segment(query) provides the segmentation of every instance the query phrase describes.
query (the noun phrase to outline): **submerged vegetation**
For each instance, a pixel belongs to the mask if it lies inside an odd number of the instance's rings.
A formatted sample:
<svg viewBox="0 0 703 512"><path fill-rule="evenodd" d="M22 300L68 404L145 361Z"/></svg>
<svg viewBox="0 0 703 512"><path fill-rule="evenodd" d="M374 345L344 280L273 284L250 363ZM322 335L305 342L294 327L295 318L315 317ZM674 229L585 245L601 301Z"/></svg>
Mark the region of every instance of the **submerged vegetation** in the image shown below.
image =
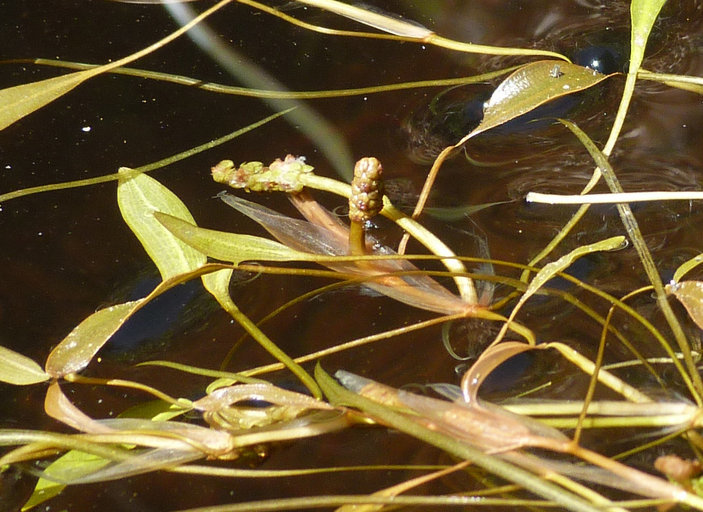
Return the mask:
<svg viewBox="0 0 703 512"><path fill-rule="evenodd" d="M485 46L450 39L405 18L333 0L300 0L307 10L288 10L246 0L235 0L323 37L385 39L390 44L423 44L472 58L477 73L467 77L374 85L355 89L294 92L235 87L125 66L167 44L234 0L223 0L150 48L104 65L35 59L32 64L75 69L65 74L0 90L0 128L8 128L101 74L119 73L227 94L283 100L327 98L434 87L427 100L404 120L410 159L426 166L423 190L402 199L386 176L395 163L369 155L348 166L343 154L333 163L347 179L329 176L321 157L284 153L271 162L212 160L211 179L234 190L217 195L221 202L262 226L270 237L199 225L189 203L147 173L231 142L236 151L239 137L302 111L288 108L225 136L157 162L90 179L10 191L0 195L2 206L35 194L116 181L119 213L160 273L159 283L147 294L94 310L47 353L42 365L19 351L0 346L0 380L14 386L45 387L44 412L63 428L0 428L2 480L33 478L33 487L17 506L27 511L59 496L67 488L161 471L178 478L315 478L309 492L249 501L242 494L231 504L207 504L202 510L300 510L326 507L344 511L481 506L586 511L682 506L703 511L701 477L703 382L700 375L700 331L703 327L703 281L698 280L703 253L670 255L675 271L663 278L661 257L653 255L649 210L638 209L701 200L700 190L640 190L621 184L621 166L636 149L637 131L626 125L643 82L693 95L703 95L703 78L660 69L647 59L648 42L675 44L660 24L703 18L703 4L696 1L635 0L590 6L627 20L626 42L586 31L578 48ZM248 359L239 339L223 360L208 367L170 360L167 352L137 365L143 380L123 378L101 366L102 356L131 320L158 298L197 280L235 324L267 354ZM463 191L459 168L516 175L522 184L506 204L518 203L550 227L550 241L529 240L529 258L509 260L491 257L491 239L470 227L460 232L461 251L450 225L458 209L433 204L446 171ZM385 462L352 467L342 458L335 467L321 468L312 454L293 469L258 468L273 447L307 442L308 450L326 434L371 428L395 430L442 451L441 465ZM385 345L429 331L437 342L418 357L428 361L441 352L469 363L445 363L460 372L456 382L423 382L427 374L375 374L376 366L334 357L368 348L363 358L373 359ZM323 318L323 349L291 355L286 337L298 335L298 307L308 301L343 301L335 319ZM394 470L401 477L392 485L340 494L325 487L325 478L335 472L369 473ZM306 292L282 304L262 285L266 312L256 317L243 305L270 275L304 280ZM407 312L392 328L378 327L359 307L377 299ZM531 381L530 389L521 389L513 373L540 371L527 360L558 366L563 376ZM97 417L73 397L82 391L112 401L117 417ZM344 26L367 25L368 31L333 29L303 20L310 11L338 14ZM611 269L636 267L637 283L625 290L609 283ZM152 384L151 376L168 371L188 393ZM351 339L336 325L366 323L372 333ZM589 220L591 203L612 204L617 215ZM583 339L558 336L552 325L573 322ZM460 219L498 205L491 203L458 208ZM266 203L273 196L286 196L297 213L284 213L284 203ZM536 176L546 168L564 171L541 183ZM608 269L602 276L588 270L596 260ZM541 204L578 204L569 211ZM489 399L483 394L491 385L502 390ZM612 443L591 433L612 432ZM653 165L676 166L664 156ZM118 407L113 390L126 393ZM393 367L393 354L382 365Z"/></svg>

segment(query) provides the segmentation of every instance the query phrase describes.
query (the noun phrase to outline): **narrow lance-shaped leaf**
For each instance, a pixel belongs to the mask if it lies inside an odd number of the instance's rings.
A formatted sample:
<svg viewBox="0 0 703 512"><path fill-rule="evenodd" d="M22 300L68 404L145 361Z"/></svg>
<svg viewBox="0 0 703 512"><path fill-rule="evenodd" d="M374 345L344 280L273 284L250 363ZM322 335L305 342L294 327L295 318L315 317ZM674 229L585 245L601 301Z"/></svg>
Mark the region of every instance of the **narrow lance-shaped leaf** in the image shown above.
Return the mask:
<svg viewBox="0 0 703 512"><path fill-rule="evenodd" d="M154 298L167 290L192 278L197 277L210 270L206 266L187 273L181 274L161 283L145 298L105 308L94 313L85 319L68 334L50 353L45 366L46 372L52 377L60 377L67 374L78 372L87 366L95 355L116 331L140 308Z"/></svg>
<svg viewBox="0 0 703 512"><path fill-rule="evenodd" d="M533 493L556 502L565 510L582 511L596 511L599 507L592 506L583 499L542 478L473 446L448 434L434 430L417 422L415 416L409 416L399 413L393 405L388 406L385 401L381 403L358 394L364 386L373 381L352 375L353 379L340 379L345 387L341 386L318 365L315 371L315 376L332 405L346 405L357 408L380 422L435 446L461 458L468 460L494 474L529 489ZM390 392L389 400L394 404L397 399ZM337 373L337 378L346 375Z"/></svg>
<svg viewBox="0 0 703 512"><path fill-rule="evenodd" d="M202 228L184 220L157 211L153 216L173 235L198 251L211 257L236 264L246 261L310 261L316 259L315 255L291 249L281 243L265 238L241 234L224 232Z"/></svg>
<svg viewBox="0 0 703 512"><path fill-rule="evenodd" d="M35 82L20 85L0 90L0 126L1 130L70 91L84 81L98 73L94 70L76 72Z"/></svg>
<svg viewBox="0 0 703 512"><path fill-rule="evenodd" d="M33 384L45 381L49 379L49 377L34 360L0 345L0 381L16 385L26 385Z"/></svg>
<svg viewBox="0 0 703 512"><path fill-rule="evenodd" d="M47 359L45 368L47 373L53 377L59 377L82 370L106 342L133 313L143 299L109 307L98 311L85 319L65 337L58 346L54 348Z"/></svg>
<svg viewBox="0 0 703 512"><path fill-rule="evenodd" d="M630 9L631 15L631 44L630 65L629 69L631 73L636 73L639 68L643 59L646 45L653 25L666 0L632 0Z"/></svg>
<svg viewBox="0 0 703 512"><path fill-rule="evenodd" d="M231 1L232 0L221 0L221 1L172 33L146 48L110 63L90 69L35 82L20 85L0 90L0 131L10 125L67 93L87 79L129 63L163 46L183 34L193 26Z"/></svg>
<svg viewBox="0 0 703 512"><path fill-rule="evenodd" d="M193 217L179 198L161 183L145 174L140 174L120 181L118 188L118 203L124 220L140 241L148 254L157 266L164 280L176 275L193 270L206 263L206 256L177 238L158 221L154 217L154 212L163 212L194 224ZM130 169L123 168L119 170L126 175Z"/></svg>
<svg viewBox="0 0 703 512"><path fill-rule="evenodd" d="M483 118L480 124L456 146L460 145L470 138L515 119L554 99L575 93L591 87L606 79L609 75L602 74L585 67L561 61L545 60L528 64L520 68L507 77L496 89L484 106Z"/></svg>
<svg viewBox="0 0 703 512"><path fill-rule="evenodd" d="M625 240L624 236L616 236L591 244L578 247L572 251L558 259L546 265L535 275L513 310L508 320L503 326L494 343L496 343L502 339L512 321L516 316L525 302L558 273L566 269L577 259L592 252L614 250L622 246Z"/></svg>
<svg viewBox="0 0 703 512"><path fill-rule="evenodd" d="M531 63L521 67L508 76L496 89L484 106L483 117L478 126L455 144L444 148L435 160L418 199L413 216L418 216L423 210L431 189L441 166L447 157L473 137L504 124L532 111L549 101L587 89L611 76L602 74L588 68L558 60L544 60Z"/></svg>
<svg viewBox="0 0 703 512"><path fill-rule="evenodd" d="M71 450L54 461L43 471L42 476L37 482L32 494L22 508L24 512L60 494L67 485L66 483L59 483L67 480L67 474L77 477L90 475L108 465L110 461L100 456L75 450Z"/></svg>
<svg viewBox="0 0 703 512"><path fill-rule="evenodd" d="M548 281L558 273L566 269L577 259L583 256L594 252L605 251L611 251L623 247L625 240L625 236L616 236L594 243L578 247L555 261L547 264L535 275L521 298L520 303L523 303Z"/></svg>

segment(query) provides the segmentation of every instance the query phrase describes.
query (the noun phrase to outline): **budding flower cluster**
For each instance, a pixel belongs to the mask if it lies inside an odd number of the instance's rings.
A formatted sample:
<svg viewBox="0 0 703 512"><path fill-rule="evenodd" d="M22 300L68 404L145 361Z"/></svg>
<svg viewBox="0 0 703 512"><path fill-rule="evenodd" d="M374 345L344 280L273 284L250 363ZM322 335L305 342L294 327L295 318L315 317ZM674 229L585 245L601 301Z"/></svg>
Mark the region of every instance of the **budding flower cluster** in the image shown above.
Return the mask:
<svg viewBox="0 0 703 512"><path fill-rule="evenodd" d="M373 157L366 157L357 161L354 170L354 177L351 184L352 191L349 200L349 217L351 222L358 223L364 223L380 212L383 206L382 198L383 194L381 177L382 175L382 167L380 161Z"/></svg>

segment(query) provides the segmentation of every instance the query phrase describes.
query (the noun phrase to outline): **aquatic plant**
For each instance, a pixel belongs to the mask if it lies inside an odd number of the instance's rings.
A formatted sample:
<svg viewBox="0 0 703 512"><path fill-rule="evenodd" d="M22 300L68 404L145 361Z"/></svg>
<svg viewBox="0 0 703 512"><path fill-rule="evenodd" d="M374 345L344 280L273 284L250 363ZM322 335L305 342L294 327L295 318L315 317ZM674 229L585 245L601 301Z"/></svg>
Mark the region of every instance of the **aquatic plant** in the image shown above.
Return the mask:
<svg viewBox="0 0 703 512"><path fill-rule="evenodd" d="M614 52L579 53L575 63L550 50L492 47L451 40L402 18L332 0L305 0L300 2L376 28L377 32L355 32L312 25L273 7L248 0L237 0L300 27L340 37L375 38L431 45L461 53L512 56L520 63L466 78L405 83L337 91L289 92L241 89L124 66L179 36L233 0L224 0L152 47L102 66L36 59L36 64L80 69L66 75L0 90L0 128L6 128L100 74L114 72L197 87L220 93L279 98L319 98L497 81L468 131L439 150L411 216L384 193L384 173L394 164L366 156L341 174L352 175L351 183L317 172L314 160L290 154L270 162L222 160L210 169L214 181L251 194L255 202L224 192L218 198L265 229L274 238L200 227L184 200L146 173L211 149L290 113L285 110L219 139L147 165L96 178L14 191L0 196L3 203L23 196L115 180L120 214L160 272L161 282L145 297L101 308L83 320L47 355L44 366L11 349L0 346L0 380L19 387L48 383L44 405L45 414L77 432L70 435L49 430L0 429L0 444L11 448L0 457L2 472L24 467L40 477L23 511L57 496L67 486L114 480L158 470L215 477L270 478L380 469L373 466L268 470L233 468L195 460L248 461L264 456L268 446L371 424L389 427L442 450L458 462L440 468L402 467L428 473L366 495L327 495L238 503L207 510L279 510L334 506L349 510L379 510L386 506L466 506L475 504L517 507L557 506L571 511L626 510L642 506L684 505L703 511L697 463L666 452L655 465L669 480L606 455L609 446L589 446L583 435L587 429L612 428L626 436L632 428L653 428L658 440L636 446L628 453L654 453L674 438L686 441L694 458L703 447L699 434L703 385L698 369L699 341L682 327L683 322L703 329L703 284L687 277L702 261L700 253L682 263L668 284L664 284L629 202L700 199L699 192L624 193L611 157L621 135L638 80L649 80L701 94L702 78L643 71L644 51L664 0L633 0L630 4L631 34L624 87L606 142L601 147L572 119L564 103L555 112L544 109L624 75L616 64L596 65L597 58L614 59ZM424 221L425 206L448 159L469 150L476 137L503 130L521 135L545 119L579 142L591 159L592 173L578 198L530 192L528 202L577 202L581 206L542 250L527 262L510 262L453 250ZM135 314L159 296L185 282L197 279L235 323L276 362L267 366L228 372L226 360L218 370L170 361L148 361L139 367L146 371L176 370L180 379L193 379L198 396L174 396L150 384L103 374L98 368L101 351ZM343 368L330 377L324 357L443 325L448 328L461 322L478 322L492 338L462 375L459 385L431 384L416 392L393 387ZM266 324L305 300L339 288L368 290L409 308L419 320L346 342L331 329L326 348L295 358L279 346L282 340L265 333ZM576 366L587 384L581 393L558 401L540 398L495 403L479 397L479 389L501 365L520 355L552 353ZM231 290L234 275L295 275L310 282L329 281L255 321L237 305L244 298ZM631 243L648 282L620 297L567 273L577 262L597 254L608 258ZM592 356L566 339L551 339L523 313L540 296L555 299L583 314L601 334ZM124 407L118 418L93 418L73 401L67 387L99 393L118 389L150 395L150 401ZM566 246L592 202L615 203L623 226L617 234ZM655 365L670 365L688 396L661 398L641 384L645 377L670 389ZM413 489L451 474L462 476L461 494L409 495ZM257 201L261 194L285 194L304 220L267 208ZM403 236L396 249L370 231L377 217L388 219ZM630 304L652 294L669 332ZM320 192L345 198L348 221L327 210L317 199ZM267 375L283 368L298 381L295 392ZM657 342L657 353L641 348L635 334L645 333ZM607 342L616 343L629 358L606 360ZM428 252L410 255L405 247L411 238ZM611 194L589 194L602 178ZM672 295L684 306L688 319L670 305ZM564 281L586 297L558 288ZM624 365L638 370L630 375L616 372ZM40 470L26 464L44 460Z"/></svg>

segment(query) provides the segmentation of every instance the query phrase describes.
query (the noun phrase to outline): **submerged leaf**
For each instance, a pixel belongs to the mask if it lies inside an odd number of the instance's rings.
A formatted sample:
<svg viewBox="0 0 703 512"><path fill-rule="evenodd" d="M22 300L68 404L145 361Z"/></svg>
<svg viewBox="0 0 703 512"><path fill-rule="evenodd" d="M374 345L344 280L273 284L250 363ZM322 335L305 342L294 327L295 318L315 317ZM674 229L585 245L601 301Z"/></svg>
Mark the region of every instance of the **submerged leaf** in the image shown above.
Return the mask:
<svg viewBox="0 0 703 512"><path fill-rule="evenodd" d="M527 288L522 297L520 303L522 303L535 293L559 272L563 271L567 268L577 259L583 256L594 252L615 250L622 247L626 239L624 236L616 236L594 243L578 247L567 254L552 262L545 265L534 277Z"/></svg>
<svg viewBox="0 0 703 512"><path fill-rule="evenodd" d="M689 315L699 328L703 329L703 281L684 281L679 283L675 283L667 286L667 291L671 293L680 301L687 311Z"/></svg>
<svg viewBox="0 0 703 512"><path fill-rule="evenodd" d="M124 220L140 241L150 257L158 267L163 280L179 274L193 270L206 263L206 256L178 239L153 217L155 212L162 212L194 224L194 220L187 208L175 194L156 180L144 174L139 174L120 181L118 188L118 203ZM119 170L126 175L130 169L123 168Z"/></svg>
<svg viewBox="0 0 703 512"><path fill-rule="evenodd" d="M300 212L307 218L309 222L285 216L262 206L225 193L222 198L226 203L257 222L284 244L294 249L327 256L345 256L349 255L348 228L315 201L304 194L299 194L289 198ZM453 294L430 277L422 274L418 268L405 259L392 260L366 261L359 264L353 261L334 262L326 261L321 263L335 271L356 275L362 278L369 278L363 285L401 302L425 310L448 314L457 314L466 313L474 308L474 305ZM367 248L370 254L391 255L396 253L368 236ZM392 275L398 273L413 273L409 275Z"/></svg>
<svg viewBox="0 0 703 512"><path fill-rule="evenodd" d="M486 349L464 375L462 379L463 396L464 402L471 403L477 402L477 395L479 388L483 382L496 368L509 359L523 352L530 350L534 350L542 347L519 342L513 342L508 341L492 346Z"/></svg>
<svg viewBox="0 0 703 512"><path fill-rule="evenodd" d="M556 98L575 93L591 87L606 79L610 75L605 75L585 67L561 61L545 60L528 64L520 68L507 77L496 89L484 106L483 118L479 125L468 135L458 145L479 134L515 119Z"/></svg>
<svg viewBox="0 0 703 512"><path fill-rule="evenodd" d="M75 450L71 450L54 461L43 471L42 476L37 482L32 494L23 506L22 511L28 510L60 494L66 486L67 477L68 473L78 478L93 474L111 462L100 456Z"/></svg>
<svg viewBox="0 0 703 512"><path fill-rule="evenodd" d="M33 384L45 381L49 379L49 374L48 376L34 360L0 345L0 381L16 385L26 385Z"/></svg>

